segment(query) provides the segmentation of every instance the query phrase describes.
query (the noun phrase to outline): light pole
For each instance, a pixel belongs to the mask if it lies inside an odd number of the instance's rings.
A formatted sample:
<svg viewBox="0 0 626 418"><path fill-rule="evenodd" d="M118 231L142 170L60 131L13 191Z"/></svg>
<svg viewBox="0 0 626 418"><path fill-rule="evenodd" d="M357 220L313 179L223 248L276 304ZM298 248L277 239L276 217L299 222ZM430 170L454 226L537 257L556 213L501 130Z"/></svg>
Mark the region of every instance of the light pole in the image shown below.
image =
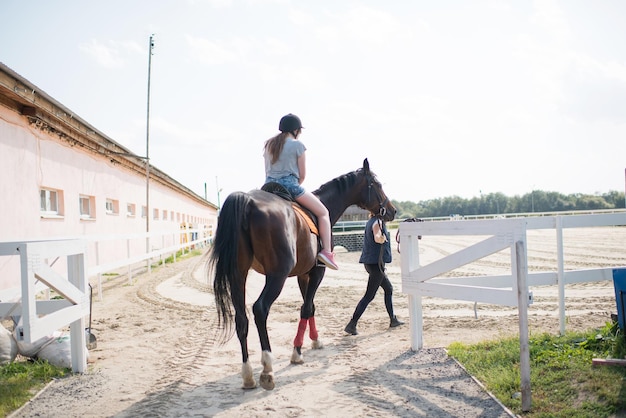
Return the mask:
<svg viewBox="0 0 626 418"><path fill-rule="evenodd" d="M220 208L221 210L220 195L222 189L219 188L218 177L217 175L216 177L216 183L217 197L218 215L219 217Z"/></svg>
<svg viewBox="0 0 626 418"><path fill-rule="evenodd" d="M149 41L149 50L148 73L147 95L146 140L146 213L146 254L150 253L150 240L149 236L150 228L150 207L149 203L150 191L149 185L150 181L150 170L149 147L149 130L150 124L149 120L150 116L150 88L151 66L151 58L153 54L154 42L154 34L151 34ZM150 260L148 257L147 261L148 267L148 271L150 271Z"/></svg>

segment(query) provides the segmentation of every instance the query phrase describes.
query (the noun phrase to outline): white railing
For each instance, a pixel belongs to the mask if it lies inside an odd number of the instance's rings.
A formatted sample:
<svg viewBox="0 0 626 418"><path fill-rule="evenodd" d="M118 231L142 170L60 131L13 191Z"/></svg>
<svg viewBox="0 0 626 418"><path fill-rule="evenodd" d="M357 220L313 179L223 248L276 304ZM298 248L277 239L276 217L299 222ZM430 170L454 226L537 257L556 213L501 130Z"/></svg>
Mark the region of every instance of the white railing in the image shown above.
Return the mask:
<svg viewBox="0 0 626 418"><path fill-rule="evenodd" d="M18 255L20 260L21 278L21 298L19 302L0 302L0 318L11 316L18 316L22 319L16 331L17 339L31 343L65 326L70 325L72 371L82 373L86 368L86 355L85 318L89 313L90 301L87 291L87 281L85 273L85 260L86 244L84 240L70 240L66 241L47 241L0 243L0 255ZM34 285L38 280L64 297L59 300L37 300L38 288ZM55 257L63 257L67 259L67 268L64 275L52 269L46 260Z"/></svg>
<svg viewBox="0 0 626 418"><path fill-rule="evenodd" d="M411 346L414 351L423 347L423 324L422 297L426 296L468 301L489 303L518 307L519 318L522 379L522 403L528 403L530 398L530 375L528 353L528 336L527 307L532 301L532 295L528 290L528 286L559 285L559 317L561 333L565 333L565 284L611 280L614 268L626 268L622 266L565 271L563 253L563 228L572 228L626 225L626 212L619 213L601 213L581 215L552 216L483 220L458 220L434 222L400 222L399 235L402 249L401 268L403 292L409 295ZM530 229L555 229L557 244L557 271L528 273L526 232ZM419 237L431 235L480 236L483 240L424 266L419 263ZM445 273L503 250L510 248L511 274L495 276L441 277Z"/></svg>
<svg viewBox="0 0 626 418"><path fill-rule="evenodd" d="M154 259L164 264L167 257L172 256L175 263L178 250L184 254L194 248L208 246L212 241L212 235L207 234L207 230L191 229L169 231L145 234L98 236L86 236L87 241L93 244L93 253L88 254L94 257L95 264L88 268L88 276L97 278L98 297L102 300L102 277L103 273L118 271L123 268L127 269L128 283L133 284L133 266L145 263L149 272ZM126 252L113 258L102 259L102 247L107 244L122 245ZM137 252L137 244L143 245L142 250Z"/></svg>
<svg viewBox="0 0 626 418"><path fill-rule="evenodd" d="M533 229L554 229L556 233L557 255L557 267L555 271L526 273L529 286L552 285L559 285L559 317L561 333L565 333L565 284L611 280L613 268L621 268L625 266L615 266L591 269L564 270L563 243L563 228L573 228L626 225L626 212L579 215L555 216L484 220L425 222L403 222L399 224L399 233L402 250L402 283L404 292L415 297L431 296L469 301L501 304L511 306L517 306L516 295L513 291L515 278L515 264L511 255L511 275L472 276L468 277L438 277L454 269L485 257L493 253L514 245L515 241L520 240L527 246L526 231ZM417 237L430 235L489 236L485 240L424 266L419 265L419 241Z"/></svg>
<svg viewBox="0 0 626 418"><path fill-rule="evenodd" d="M453 214L448 216L428 217L419 218L423 221L428 222L433 221L440 222L438 221L479 220L487 220L500 219L542 217L567 216L574 215L601 214L611 214L626 213L626 209L620 208L615 209L608 209L565 211L537 212L502 213L492 214L469 215ZM396 228L404 219L400 218L388 223L389 228Z"/></svg>
<svg viewBox="0 0 626 418"><path fill-rule="evenodd" d="M177 251L186 251L209 244L211 240L205 230L185 229L173 231L131 235L91 236L50 240L11 242L0 242L0 257L8 257L17 262L16 273L20 278L21 285L16 288L0 290L0 319L11 317L21 320L17 324L16 334L20 340L31 343L69 325L70 331L72 371L82 373L86 368L85 319L90 313L91 294L88 290L90 278L97 278L99 295L102 299L101 274L128 267L128 281L132 284L131 265L146 262L148 271L154 258L164 263L167 256L176 257ZM106 243L125 250L125 256L119 257L120 252L109 252L107 257L101 246ZM49 300L51 292L56 292L62 299ZM11 266L4 262L3 273L7 274ZM160 247L154 247L157 240ZM89 266L87 260L94 260Z"/></svg>

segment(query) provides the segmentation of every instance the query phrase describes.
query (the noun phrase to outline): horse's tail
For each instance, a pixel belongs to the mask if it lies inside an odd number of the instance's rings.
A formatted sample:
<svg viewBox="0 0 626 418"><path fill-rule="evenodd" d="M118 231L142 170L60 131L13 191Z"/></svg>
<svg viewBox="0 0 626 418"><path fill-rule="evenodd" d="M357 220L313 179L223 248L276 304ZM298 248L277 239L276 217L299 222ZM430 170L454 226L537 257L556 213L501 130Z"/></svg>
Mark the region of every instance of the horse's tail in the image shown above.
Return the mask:
<svg viewBox="0 0 626 418"><path fill-rule="evenodd" d="M233 290L240 293L245 291L241 283L242 275L238 268L238 248L240 236L247 231L248 227L247 213L246 209L250 201L249 195L242 192L236 192L229 195L224 202L219 214L218 223L209 260L209 271L214 271L214 289L215 301L218 314L218 325L222 332L222 342L229 340L233 334L233 304L242 302L238 300L233 301ZM243 294L238 294L237 298L243 298Z"/></svg>

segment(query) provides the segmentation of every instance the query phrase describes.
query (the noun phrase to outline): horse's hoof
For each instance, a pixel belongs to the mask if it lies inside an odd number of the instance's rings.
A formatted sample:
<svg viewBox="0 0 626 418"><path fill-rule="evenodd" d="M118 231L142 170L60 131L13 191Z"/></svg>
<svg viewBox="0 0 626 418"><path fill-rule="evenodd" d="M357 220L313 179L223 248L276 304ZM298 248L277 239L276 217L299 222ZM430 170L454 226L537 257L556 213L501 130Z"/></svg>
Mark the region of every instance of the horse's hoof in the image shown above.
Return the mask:
<svg viewBox="0 0 626 418"><path fill-rule="evenodd" d="M313 340L312 343L312 348L315 349L320 349L324 348L324 346L322 342L318 339L319 340Z"/></svg>
<svg viewBox="0 0 626 418"><path fill-rule="evenodd" d="M255 389L257 386L257 384L255 380L250 381L247 382L245 380L242 386L242 389L247 390Z"/></svg>
<svg viewBox="0 0 626 418"><path fill-rule="evenodd" d="M242 389L252 389L256 388L257 384L253 376L253 370L251 366L249 361L242 364L242 368L241 375L243 382Z"/></svg>
<svg viewBox="0 0 626 418"><path fill-rule="evenodd" d="M260 384L264 389L269 390L273 390L275 387L274 379L272 374L263 374L263 372L260 376Z"/></svg>
<svg viewBox="0 0 626 418"><path fill-rule="evenodd" d="M290 360L291 364L303 364L304 362L302 354L297 351L299 351L297 347L294 347L291 358Z"/></svg>

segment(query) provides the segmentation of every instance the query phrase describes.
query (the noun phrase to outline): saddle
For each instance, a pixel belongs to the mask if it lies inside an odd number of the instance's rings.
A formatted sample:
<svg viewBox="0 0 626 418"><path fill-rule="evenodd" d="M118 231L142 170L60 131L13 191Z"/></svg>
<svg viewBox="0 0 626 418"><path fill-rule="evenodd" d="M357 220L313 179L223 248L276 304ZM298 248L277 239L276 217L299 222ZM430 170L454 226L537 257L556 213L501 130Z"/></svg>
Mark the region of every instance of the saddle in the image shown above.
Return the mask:
<svg viewBox="0 0 626 418"><path fill-rule="evenodd" d="M261 187L261 190L271 193L281 198L291 202L293 208L297 215L301 217L307 224L311 233L312 233L319 237L319 232L314 215L305 208L298 204L291 194L285 187L278 183L274 182L268 182Z"/></svg>

